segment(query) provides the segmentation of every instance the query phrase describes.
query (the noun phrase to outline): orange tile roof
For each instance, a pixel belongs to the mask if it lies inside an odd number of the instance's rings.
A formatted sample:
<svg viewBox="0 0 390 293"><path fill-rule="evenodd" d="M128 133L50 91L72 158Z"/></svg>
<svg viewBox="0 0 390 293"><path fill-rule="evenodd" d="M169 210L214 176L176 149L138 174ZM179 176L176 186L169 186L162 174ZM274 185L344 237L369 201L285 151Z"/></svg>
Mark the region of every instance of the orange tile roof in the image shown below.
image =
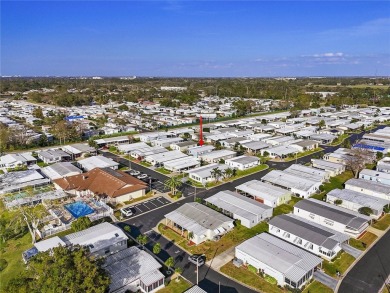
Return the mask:
<svg viewBox="0 0 390 293"><path fill-rule="evenodd" d="M64 190L89 190L97 195L106 195L113 198L147 188L147 184L144 182L133 177L122 171L109 169L110 168L95 168L92 170L85 173L54 180L54 182Z"/></svg>

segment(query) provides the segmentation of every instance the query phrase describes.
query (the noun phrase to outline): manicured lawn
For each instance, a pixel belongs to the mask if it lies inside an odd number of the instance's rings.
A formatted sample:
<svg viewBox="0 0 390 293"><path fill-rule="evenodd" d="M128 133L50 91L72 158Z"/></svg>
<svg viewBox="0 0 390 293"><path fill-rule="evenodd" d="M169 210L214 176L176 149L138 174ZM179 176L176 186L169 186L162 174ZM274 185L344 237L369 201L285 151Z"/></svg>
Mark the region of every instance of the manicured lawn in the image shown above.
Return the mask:
<svg viewBox="0 0 390 293"><path fill-rule="evenodd" d="M189 178L187 180L187 184L192 185L190 186L195 186L200 188L204 188L204 186L200 183L193 180Z"/></svg>
<svg viewBox="0 0 390 293"><path fill-rule="evenodd" d="M152 165L150 163L143 161L139 162L140 165L147 167L151 167Z"/></svg>
<svg viewBox="0 0 390 293"><path fill-rule="evenodd" d="M291 157L284 159L283 161L287 162L295 160L297 158L299 158L307 156L312 154L315 153L322 151L324 150L321 148L317 148L313 150L309 150L304 152L298 153L295 157L295 155Z"/></svg>
<svg viewBox="0 0 390 293"><path fill-rule="evenodd" d="M156 171L166 175L171 174L172 172L162 167L158 168L154 171Z"/></svg>
<svg viewBox="0 0 390 293"><path fill-rule="evenodd" d="M277 287L278 286L267 282L266 280L259 275L249 270L242 266L242 267L238 268L231 263L233 262L230 262L221 267L221 272L222 272L230 277L250 286L253 287L262 292L272 293L276 293L287 292L287 290L281 289Z"/></svg>
<svg viewBox="0 0 390 293"><path fill-rule="evenodd" d="M332 263L326 260L323 260L323 264L322 266L325 272L326 273L331 276L335 277L338 270L342 275L345 272L355 260L355 258L349 254L345 253L347 252L343 252L337 256Z"/></svg>
<svg viewBox="0 0 390 293"><path fill-rule="evenodd" d="M333 293L333 290L330 288L317 281L313 281L312 283L303 290L303 293Z"/></svg>
<svg viewBox="0 0 390 293"><path fill-rule="evenodd" d="M350 171L346 171L341 174L337 176L331 178L329 182L323 185L324 191L320 193L313 196L311 197L320 200L324 199L327 193L334 189L344 189L344 183L348 180L354 177L352 172Z"/></svg>
<svg viewBox="0 0 390 293"><path fill-rule="evenodd" d="M332 146L336 146L340 144L347 138L351 135L348 134L343 134L339 136L336 140L336 141L331 143L330 145Z"/></svg>
<svg viewBox="0 0 390 293"><path fill-rule="evenodd" d="M36 163L38 164L37 165L42 168L50 165L45 163L46 162L41 161Z"/></svg>
<svg viewBox="0 0 390 293"><path fill-rule="evenodd" d="M378 237L374 234L369 232L367 232L359 239L355 239L351 238L349 241L349 244L354 247L358 249L363 251L371 245L377 238Z"/></svg>
<svg viewBox="0 0 390 293"><path fill-rule="evenodd" d="M161 293L176 293L183 292L192 287L192 283L191 285L189 282L182 278L177 278L175 279L170 281L168 285L164 288L156 292Z"/></svg>
<svg viewBox="0 0 390 293"><path fill-rule="evenodd" d="M190 245L188 240L169 228L163 229L167 226L160 224L158 228L161 234L168 238L172 240L178 245L182 247L186 250L193 254L205 254L207 260L209 260L230 248L235 246L252 237L263 232L268 231L268 223L262 222L250 229L245 227L241 225L236 226L234 229L225 235L218 241L207 241L201 244L197 245Z"/></svg>
<svg viewBox="0 0 390 293"><path fill-rule="evenodd" d="M283 214L287 214L293 211L293 208L295 204L301 200L303 199L301 198L300 198L292 196L290 202L289 200L288 204L283 204L273 209L273 216L275 216Z"/></svg>
<svg viewBox="0 0 390 293"><path fill-rule="evenodd" d="M14 240L8 240L4 246L1 250L1 258L5 258L8 263L8 265L4 270L0 272L0 292L5 292L4 288L10 279L21 275L25 270L25 265L22 260L22 252L32 247L31 238L30 234L28 233L22 237L18 239Z"/></svg>
<svg viewBox="0 0 390 293"><path fill-rule="evenodd" d="M390 224L390 214L388 214L384 216L378 221L372 225L375 228L381 230L386 230L387 228Z"/></svg>

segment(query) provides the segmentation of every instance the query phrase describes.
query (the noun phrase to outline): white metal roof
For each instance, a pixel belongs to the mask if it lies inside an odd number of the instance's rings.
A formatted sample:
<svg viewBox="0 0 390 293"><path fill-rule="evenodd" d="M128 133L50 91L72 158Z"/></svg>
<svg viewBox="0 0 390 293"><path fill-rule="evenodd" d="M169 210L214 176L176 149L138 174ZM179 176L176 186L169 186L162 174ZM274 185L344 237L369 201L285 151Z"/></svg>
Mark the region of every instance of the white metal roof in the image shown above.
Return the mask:
<svg viewBox="0 0 390 293"><path fill-rule="evenodd" d="M366 195L366 194L347 189L334 189L327 194L327 196L335 197L335 198L350 202L355 203L362 206L371 208L379 211L383 209L384 206L390 203L390 201L377 197Z"/></svg>
<svg viewBox="0 0 390 293"><path fill-rule="evenodd" d="M104 168L108 167L119 166L119 163L116 162L109 158L102 156L93 156L78 161L78 164L82 166L85 169L89 171L95 168Z"/></svg>
<svg viewBox="0 0 390 293"><path fill-rule="evenodd" d="M233 220L199 203L186 203L174 211L170 213L165 215L166 218L176 223L185 229L192 232L197 235L201 235L205 234L209 230L213 230L218 228L225 224L233 222Z"/></svg>
<svg viewBox="0 0 390 293"><path fill-rule="evenodd" d="M118 252L112 255L107 256L103 265L104 269L109 273L111 278L110 291L111 292L115 291L141 278L148 279L148 275L155 276L155 272L158 271L161 266L151 255L144 251L134 246Z"/></svg>
<svg viewBox="0 0 390 293"><path fill-rule="evenodd" d="M244 242L236 247L236 251L239 250L248 255L281 273L286 277L295 282L298 282L304 275L322 262L322 259L308 252L276 237L267 233L262 233L262 234L255 236Z"/></svg>
<svg viewBox="0 0 390 293"><path fill-rule="evenodd" d="M38 251L43 252L59 246L66 246L66 244L60 237L56 236L53 237L45 240L44 240L37 242L33 245L37 248Z"/></svg>
<svg viewBox="0 0 390 293"><path fill-rule="evenodd" d="M286 188L294 188L299 190L306 191L313 187L314 185L318 185L322 182L318 181L315 181L300 177L301 176L291 174L278 170L272 170L264 176L262 178L263 181L267 181L273 184L274 184L285 187Z"/></svg>
<svg viewBox="0 0 390 293"><path fill-rule="evenodd" d="M267 200L271 201L275 201L279 198L287 194L291 194L291 192L282 188L276 186L269 183L256 180L253 180L246 182L236 187L236 189L244 192L256 197L260 197Z"/></svg>
<svg viewBox="0 0 390 293"><path fill-rule="evenodd" d="M128 238L121 229L107 222L102 223L91 227L87 229L64 236L63 239L65 242L70 244L75 245L89 246L91 252L92 253L106 247L123 240L127 240ZM93 247L90 246L91 244Z"/></svg>
<svg viewBox="0 0 390 293"><path fill-rule="evenodd" d="M217 207L229 212L235 215L251 220L255 219L261 216L267 210L273 210L273 208L259 202L247 198L234 192L227 190L221 191L210 197L205 199L205 201L210 203Z"/></svg>

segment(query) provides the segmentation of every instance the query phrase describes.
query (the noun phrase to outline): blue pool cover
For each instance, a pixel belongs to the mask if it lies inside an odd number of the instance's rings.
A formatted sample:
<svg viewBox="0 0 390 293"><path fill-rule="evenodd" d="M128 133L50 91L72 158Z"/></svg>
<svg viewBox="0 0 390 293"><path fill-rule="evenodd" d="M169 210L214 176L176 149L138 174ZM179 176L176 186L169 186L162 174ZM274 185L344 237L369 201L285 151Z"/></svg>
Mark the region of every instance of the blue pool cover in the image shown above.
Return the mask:
<svg viewBox="0 0 390 293"><path fill-rule="evenodd" d="M76 202L69 204L65 205L65 208L71 213L74 218L78 218L93 213L94 211L89 205L82 201L76 201Z"/></svg>

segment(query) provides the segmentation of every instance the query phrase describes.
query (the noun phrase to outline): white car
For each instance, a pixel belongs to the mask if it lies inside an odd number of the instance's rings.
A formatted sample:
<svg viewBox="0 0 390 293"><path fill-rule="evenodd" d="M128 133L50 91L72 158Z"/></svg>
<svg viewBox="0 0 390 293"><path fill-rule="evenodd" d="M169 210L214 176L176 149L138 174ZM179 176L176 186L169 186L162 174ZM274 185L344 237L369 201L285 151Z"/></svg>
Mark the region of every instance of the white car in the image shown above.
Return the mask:
<svg viewBox="0 0 390 293"><path fill-rule="evenodd" d="M143 174L138 176L137 175L137 179L143 180L142 179L148 178L148 175L147 174Z"/></svg>
<svg viewBox="0 0 390 293"><path fill-rule="evenodd" d="M127 217L132 216L133 214L131 207L125 207L127 208L123 208L120 210L123 215Z"/></svg>
<svg viewBox="0 0 390 293"><path fill-rule="evenodd" d="M137 176L141 174L141 172L140 171L132 170L128 172L130 173L129 174L133 176Z"/></svg>

